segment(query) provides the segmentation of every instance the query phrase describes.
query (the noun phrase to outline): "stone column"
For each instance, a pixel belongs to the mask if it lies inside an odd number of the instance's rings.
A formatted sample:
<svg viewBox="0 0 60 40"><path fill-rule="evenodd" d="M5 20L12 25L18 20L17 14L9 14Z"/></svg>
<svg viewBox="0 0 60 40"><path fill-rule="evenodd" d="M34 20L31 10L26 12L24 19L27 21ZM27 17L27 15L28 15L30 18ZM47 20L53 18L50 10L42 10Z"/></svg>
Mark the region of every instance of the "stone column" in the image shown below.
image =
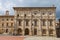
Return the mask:
<svg viewBox="0 0 60 40"><path fill-rule="evenodd" d="M39 23L38 31L38 35L41 36L42 35L42 31L41 27L42 27L41 23L42 23L40 19L39 18L39 22L38 25Z"/></svg>
<svg viewBox="0 0 60 40"><path fill-rule="evenodd" d="M22 23L23 22L22 24L23 28L23 35L24 37L25 29L25 23L23 19Z"/></svg>
<svg viewBox="0 0 60 40"><path fill-rule="evenodd" d="M32 34L31 33L31 29L29 29L29 33L30 37Z"/></svg>
<svg viewBox="0 0 60 40"><path fill-rule="evenodd" d="M24 28L22 31L22 36L24 36Z"/></svg>
<svg viewBox="0 0 60 40"><path fill-rule="evenodd" d="M53 27L54 31L53 32L54 36L56 36L56 23L55 22L57 21L53 20Z"/></svg>
<svg viewBox="0 0 60 40"><path fill-rule="evenodd" d="M30 33L29 33L31 37L32 33L32 29L31 31L32 24L31 22L32 22L30 19L29 23L30 29Z"/></svg>
<svg viewBox="0 0 60 40"><path fill-rule="evenodd" d="M47 36L49 36L49 22L50 21L46 20L46 24L47 32Z"/></svg>

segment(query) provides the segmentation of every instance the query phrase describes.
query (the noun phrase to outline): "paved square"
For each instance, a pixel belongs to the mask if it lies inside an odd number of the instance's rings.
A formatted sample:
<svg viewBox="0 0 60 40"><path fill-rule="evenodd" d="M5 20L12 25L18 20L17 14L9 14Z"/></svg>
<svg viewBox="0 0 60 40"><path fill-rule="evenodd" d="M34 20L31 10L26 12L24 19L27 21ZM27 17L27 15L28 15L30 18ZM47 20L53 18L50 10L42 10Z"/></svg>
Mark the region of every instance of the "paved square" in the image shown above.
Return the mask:
<svg viewBox="0 0 60 40"><path fill-rule="evenodd" d="M24 37L16 36L0 36L0 40L24 40Z"/></svg>

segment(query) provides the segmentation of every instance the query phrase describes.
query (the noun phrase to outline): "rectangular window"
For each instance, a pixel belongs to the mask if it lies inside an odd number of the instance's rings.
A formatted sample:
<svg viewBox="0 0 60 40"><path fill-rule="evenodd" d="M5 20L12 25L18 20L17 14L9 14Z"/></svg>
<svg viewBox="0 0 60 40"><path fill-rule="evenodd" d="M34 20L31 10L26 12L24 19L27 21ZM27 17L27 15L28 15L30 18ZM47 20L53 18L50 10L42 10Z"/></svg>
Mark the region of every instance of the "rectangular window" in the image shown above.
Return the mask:
<svg viewBox="0 0 60 40"><path fill-rule="evenodd" d="M41 13L44 15L45 15L45 13Z"/></svg>
<svg viewBox="0 0 60 40"><path fill-rule="evenodd" d="M52 24L52 20L50 20L50 26L54 25Z"/></svg>
<svg viewBox="0 0 60 40"><path fill-rule="evenodd" d="M34 26L37 26L37 20L34 20Z"/></svg>
<svg viewBox="0 0 60 40"><path fill-rule="evenodd" d="M46 26L45 21L44 19L42 22L43 27L44 26Z"/></svg>
<svg viewBox="0 0 60 40"><path fill-rule="evenodd" d="M7 19L6 19L7 21L9 20Z"/></svg>
<svg viewBox="0 0 60 40"><path fill-rule="evenodd" d="M26 26L29 26L29 20L26 20Z"/></svg>
<svg viewBox="0 0 60 40"><path fill-rule="evenodd" d="M2 23L2 28L4 25L4 23Z"/></svg>
<svg viewBox="0 0 60 40"><path fill-rule="evenodd" d="M17 17L19 17L19 14L17 14Z"/></svg>
<svg viewBox="0 0 60 40"><path fill-rule="evenodd" d="M21 21L19 21L19 26L21 26Z"/></svg>
<svg viewBox="0 0 60 40"><path fill-rule="evenodd" d="M10 20L13 21L13 19Z"/></svg>
<svg viewBox="0 0 60 40"><path fill-rule="evenodd" d="M8 23L5 25L8 26Z"/></svg>
<svg viewBox="0 0 60 40"><path fill-rule="evenodd" d="M13 26L13 23L11 23L11 26Z"/></svg>
<svg viewBox="0 0 60 40"><path fill-rule="evenodd" d="M21 26L21 20L19 20L19 26Z"/></svg>

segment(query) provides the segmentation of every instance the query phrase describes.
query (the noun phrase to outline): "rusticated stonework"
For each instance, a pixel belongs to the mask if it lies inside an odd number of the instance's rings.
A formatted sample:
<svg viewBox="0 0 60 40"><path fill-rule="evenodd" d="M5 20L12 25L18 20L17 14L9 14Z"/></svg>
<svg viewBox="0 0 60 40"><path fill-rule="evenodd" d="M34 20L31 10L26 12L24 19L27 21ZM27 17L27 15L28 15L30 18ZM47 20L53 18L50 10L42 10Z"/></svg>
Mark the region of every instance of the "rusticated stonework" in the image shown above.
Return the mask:
<svg viewBox="0 0 60 40"><path fill-rule="evenodd" d="M14 18L15 19L14 22L15 22L14 29L15 29L13 33L17 35L18 35L27 36L25 35L32 36L56 36L56 27L55 22L56 24L56 17L55 19L56 14L55 16L56 12L56 7L13 7L15 13Z"/></svg>

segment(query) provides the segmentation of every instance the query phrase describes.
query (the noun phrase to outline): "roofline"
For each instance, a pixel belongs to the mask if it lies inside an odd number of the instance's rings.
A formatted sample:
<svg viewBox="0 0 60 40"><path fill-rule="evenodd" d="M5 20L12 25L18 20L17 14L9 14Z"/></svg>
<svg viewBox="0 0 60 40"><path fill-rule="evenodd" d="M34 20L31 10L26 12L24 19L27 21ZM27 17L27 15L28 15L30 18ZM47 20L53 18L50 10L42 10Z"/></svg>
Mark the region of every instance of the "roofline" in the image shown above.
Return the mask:
<svg viewBox="0 0 60 40"><path fill-rule="evenodd" d="M14 15L0 15L0 17L14 17Z"/></svg>
<svg viewBox="0 0 60 40"><path fill-rule="evenodd" d="M55 8L56 9L55 5L54 7L13 7L13 9L22 8L43 8L41 9L46 8Z"/></svg>

